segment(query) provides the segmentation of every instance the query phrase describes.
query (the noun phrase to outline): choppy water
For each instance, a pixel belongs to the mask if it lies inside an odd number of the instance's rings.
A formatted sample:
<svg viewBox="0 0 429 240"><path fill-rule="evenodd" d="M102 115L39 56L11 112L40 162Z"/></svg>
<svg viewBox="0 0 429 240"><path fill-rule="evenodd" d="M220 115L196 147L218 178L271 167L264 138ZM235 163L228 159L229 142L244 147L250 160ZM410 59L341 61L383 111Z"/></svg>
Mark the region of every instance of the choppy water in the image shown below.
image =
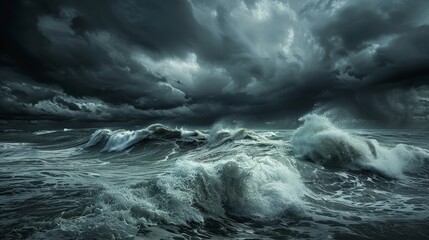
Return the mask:
<svg viewBox="0 0 429 240"><path fill-rule="evenodd" d="M142 129L77 129L25 131L7 130L0 134L0 239L197 239L201 238L286 239L429 239L429 150L428 130L341 130L325 118L315 115L304 116L302 127L292 131L272 131L214 128L206 131L173 129L158 124Z"/></svg>

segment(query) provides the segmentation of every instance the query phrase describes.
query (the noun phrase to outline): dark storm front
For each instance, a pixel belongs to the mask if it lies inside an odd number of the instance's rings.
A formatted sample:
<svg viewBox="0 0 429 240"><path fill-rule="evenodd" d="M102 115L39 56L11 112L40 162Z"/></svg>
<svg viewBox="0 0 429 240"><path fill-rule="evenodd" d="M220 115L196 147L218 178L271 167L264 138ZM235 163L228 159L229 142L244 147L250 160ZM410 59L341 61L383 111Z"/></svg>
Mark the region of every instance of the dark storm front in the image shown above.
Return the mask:
<svg viewBox="0 0 429 240"><path fill-rule="evenodd" d="M174 129L158 124L139 130L73 129L24 131L8 129L1 133L0 218L2 239L160 239L217 238L328 239L427 239L429 226L429 159L427 131L343 130L336 127L325 118L317 115L306 115L300 128L293 131L274 131L239 129L216 127L205 131Z"/></svg>

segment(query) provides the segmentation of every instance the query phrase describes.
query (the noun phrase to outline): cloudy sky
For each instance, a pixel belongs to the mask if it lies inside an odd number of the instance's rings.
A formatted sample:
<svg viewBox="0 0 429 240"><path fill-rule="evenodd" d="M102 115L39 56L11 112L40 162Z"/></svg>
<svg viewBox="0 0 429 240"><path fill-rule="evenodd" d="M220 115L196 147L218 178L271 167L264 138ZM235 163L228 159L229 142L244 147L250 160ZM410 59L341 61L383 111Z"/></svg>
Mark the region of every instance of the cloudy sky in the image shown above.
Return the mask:
<svg viewBox="0 0 429 240"><path fill-rule="evenodd" d="M0 5L0 118L5 120L18 119L46 119L62 121L126 121L139 120L210 124L224 119L265 124L286 124L309 112L325 113L337 116L350 116L354 119L391 126L405 126L429 123L429 0L256 0L252 1L172 0L166 1L152 0L30 1L1 1Z"/></svg>

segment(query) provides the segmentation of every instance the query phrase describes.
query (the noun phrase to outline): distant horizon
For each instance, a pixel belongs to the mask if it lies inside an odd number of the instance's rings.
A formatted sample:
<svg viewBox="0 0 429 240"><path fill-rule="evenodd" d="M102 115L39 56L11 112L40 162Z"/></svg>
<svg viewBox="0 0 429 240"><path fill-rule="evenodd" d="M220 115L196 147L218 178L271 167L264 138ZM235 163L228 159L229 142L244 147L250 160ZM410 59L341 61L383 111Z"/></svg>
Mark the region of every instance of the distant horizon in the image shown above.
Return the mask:
<svg viewBox="0 0 429 240"><path fill-rule="evenodd" d="M232 129L245 128L256 130L295 130L303 124L297 119L296 124L284 123L269 124L253 123L237 123L222 121L217 121L210 124L195 124L175 122L166 120L162 121L139 121L139 120L115 122L109 121L66 121L44 120L9 120L0 123L0 129L3 131L10 129L14 129L21 130L25 129L32 130L60 130L65 128L80 129L89 128L93 129L102 128L120 129L118 128L129 129L142 129L154 124L161 124L173 128L200 129L209 130L218 125L223 127ZM377 123L367 124L369 123L338 123L343 129L354 130L364 129L371 130L396 130L429 130L429 125L393 126L388 126Z"/></svg>

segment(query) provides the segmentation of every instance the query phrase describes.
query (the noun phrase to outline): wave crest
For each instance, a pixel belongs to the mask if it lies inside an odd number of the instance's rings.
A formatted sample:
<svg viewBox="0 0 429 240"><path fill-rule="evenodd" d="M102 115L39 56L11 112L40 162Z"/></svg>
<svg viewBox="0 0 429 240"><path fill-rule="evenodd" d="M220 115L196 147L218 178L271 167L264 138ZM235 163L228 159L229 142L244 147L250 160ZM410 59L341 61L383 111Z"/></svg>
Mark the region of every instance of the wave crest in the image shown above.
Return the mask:
<svg viewBox="0 0 429 240"><path fill-rule="evenodd" d="M132 146L141 141L150 139L155 140L178 140L186 142L207 143L212 147L216 147L229 142L240 140L263 141L267 141L266 138L254 132L244 128L236 129L212 129L209 134L204 133L197 130L173 129L160 124L153 124L144 129L136 130L126 130L122 129L118 130L102 129L96 130L91 136L89 140L84 146L86 148L101 145L103 146L101 150L103 152L117 152L122 151Z"/></svg>
<svg viewBox="0 0 429 240"><path fill-rule="evenodd" d="M105 146L100 150L103 152L115 152L122 151L128 148L145 139L159 139L168 140L181 139L185 141L200 141L205 139L205 134L198 131L189 131L169 128L161 124L153 124L144 129L136 130L126 130L122 129L118 130L103 129L99 129L94 132L91 136L89 140L84 147L86 148L102 144Z"/></svg>
<svg viewBox="0 0 429 240"><path fill-rule="evenodd" d="M369 170L374 171L386 176L395 178L402 177L405 172L411 172L415 171L423 166L425 160L429 159L429 153L427 150L412 146L399 144L391 148L380 145L375 139L367 139L353 135L336 127L325 117L313 114L309 114L300 119L304 124L293 133L291 140L292 150L298 157L302 157L323 165L327 167L340 167L344 166Z"/></svg>
<svg viewBox="0 0 429 240"><path fill-rule="evenodd" d="M227 142L230 142L240 140L249 140L261 142L263 141L267 141L267 139L253 131L244 128L234 129L220 129L214 128L211 132L208 138L209 145L215 147L223 144Z"/></svg>
<svg viewBox="0 0 429 240"><path fill-rule="evenodd" d="M265 220L283 216L289 213L300 213L302 206L302 199L305 189L298 173L271 157L252 158L244 154L214 162L197 162L187 159L183 159L175 163L168 174L161 175L154 179L124 188L117 188L107 185L94 204L83 211L81 215L66 219L61 218L58 220L60 227L39 235L40 239L44 239L50 236L73 236L77 234L83 238L109 238L124 239L131 238L136 235L140 227L154 224L163 223L181 225L189 225L189 223L204 223L208 218L222 220L228 215Z"/></svg>

